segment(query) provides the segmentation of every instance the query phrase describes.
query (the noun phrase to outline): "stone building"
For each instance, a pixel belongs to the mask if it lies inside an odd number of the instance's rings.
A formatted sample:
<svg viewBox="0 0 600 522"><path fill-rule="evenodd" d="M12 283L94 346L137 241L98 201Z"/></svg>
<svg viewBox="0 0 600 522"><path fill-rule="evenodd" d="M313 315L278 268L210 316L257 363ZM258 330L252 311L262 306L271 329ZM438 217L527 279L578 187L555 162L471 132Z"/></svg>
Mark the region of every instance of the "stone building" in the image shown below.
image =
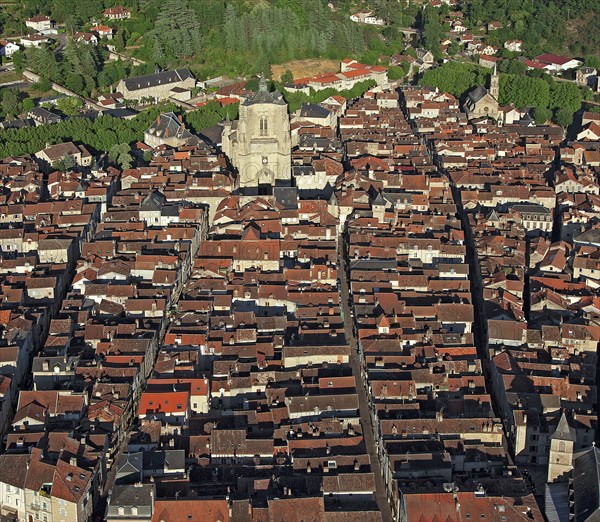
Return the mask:
<svg viewBox="0 0 600 522"><path fill-rule="evenodd" d="M185 126L181 118L171 112L160 114L157 118L144 133L144 142L151 147L155 148L161 145L168 145L172 147L192 146L196 146L200 145L201 141L198 137L194 136Z"/></svg>
<svg viewBox="0 0 600 522"><path fill-rule="evenodd" d="M179 100L189 99L191 96L191 89L196 86L196 81L191 72L186 68L182 68L171 71L163 71L152 74L123 79L119 83L116 90L121 93L125 99L133 100L152 99L156 101L162 101L173 97Z"/></svg>
<svg viewBox="0 0 600 522"><path fill-rule="evenodd" d="M248 98L240 104L238 121L225 123L222 140L222 149L238 172L238 184L241 191L247 194L269 194L274 186L289 186L291 182L291 144L290 125L287 105L280 92L268 92L266 80L262 77L260 82L258 92Z"/></svg>
<svg viewBox="0 0 600 522"><path fill-rule="evenodd" d="M469 119L473 119L483 117L490 117L497 120L499 116L499 105L498 101L499 95L499 78L495 69L491 78L489 91L483 86L479 86L474 89L468 94L464 104L464 109Z"/></svg>

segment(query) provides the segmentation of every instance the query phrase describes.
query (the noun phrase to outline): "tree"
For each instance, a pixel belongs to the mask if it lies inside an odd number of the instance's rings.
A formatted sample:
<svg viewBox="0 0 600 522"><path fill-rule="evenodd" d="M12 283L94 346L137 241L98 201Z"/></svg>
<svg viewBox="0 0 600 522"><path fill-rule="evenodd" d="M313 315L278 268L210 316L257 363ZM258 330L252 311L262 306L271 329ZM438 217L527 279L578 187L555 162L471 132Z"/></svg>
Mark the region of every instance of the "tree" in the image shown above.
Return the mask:
<svg viewBox="0 0 600 522"><path fill-rule="evenodd" d="M82 109L83 103L81 99L77 97L65 97L59 99L56 104L57 108L67 116L73 116L79 113L80 110Z"/></svg>
<svg viewBox="0 0 600 522"><path fill-rule="evenodd" d="M68 75L65 79L65 86L72 91L78 93L82 93L84 88L84 81L82 76L75 73L73 73Z"/></svg>
<svg viewBox="0 0 600 522"><path fill-rule="evenodd" d="M130 146L126 143L121 143L119 144L115 144L110 148L109 153L109 157L115 164L119 165L122 169L126 169L130 168L133 162L133 158L130 153Z"/></svg>
<svg viewBox="0 0 600 522"><path fill-rule="evenodd" d="M552 112L550 109L543 107L535 107L533 110L533 116L537 125L541 125L545 123L552 118Z"/></svg>
<svg viewBox="0 0 600 522"><path fill-rule="evenodd" d="M201 37L202 31L199 25L196 15L186 0L165 0L163 3L155 24L156 28L154 35L161 43L166 55L178 58L185 57L189 57L200 50L201 46Z"/></svg>
<svg viewBox="0 0 600 522"><path fill-rule="evenodd" d="M14 117L18 115L21 111L21 106L19 98L19 92L15 89L9 88L2 91L2 100L1 104L3 112L9 117Z"/></svg>
<svg viewBox="0 0 600 522"><path fill-rule="evenodd" d="M20 75L23 71L25 67L25 56L23 52L21 51L15 51L12 56L12 60L15 67L15 71Z"/></svg>
<svg viewBox="0 0 600 522"><path fill-rule="evenodd" d="M283 73L281 75L281 81L284 85L292 83L294 79L293 73L288 69Z"/></svg>
<svg viewBox="0 0 600 522"><path fill-rule="evenodd" d="M567 107L556 109L554 117L555 121L560 125L565 128L572 124L573 122L574 113Z"/></svg>
<svg viewBox="0 0 600 522"><path fill-rule="evenodd" d="M485 69L477 66L458 62L448 62L443 65L425 72L419 83L423 85L427 85L437 87L442 91L447 92L455 96L460 97L479 85L487 85L490 73L489 69Z"/></svg>
<svg viewBox="0 0 600 522"><path fill-rule="evenodd" d="M35 107L35 103L31 98L27 97L23 99L22 104L22 112L26 114Z"/></svg>
<svg viewBox="0 0 600 522"><path fill-rule="evenodd" d="M75 168L77 164L75 159L71 154L66 154L63 158L55 162L52 166L54 168L64 172L71 170Z"/></svg>

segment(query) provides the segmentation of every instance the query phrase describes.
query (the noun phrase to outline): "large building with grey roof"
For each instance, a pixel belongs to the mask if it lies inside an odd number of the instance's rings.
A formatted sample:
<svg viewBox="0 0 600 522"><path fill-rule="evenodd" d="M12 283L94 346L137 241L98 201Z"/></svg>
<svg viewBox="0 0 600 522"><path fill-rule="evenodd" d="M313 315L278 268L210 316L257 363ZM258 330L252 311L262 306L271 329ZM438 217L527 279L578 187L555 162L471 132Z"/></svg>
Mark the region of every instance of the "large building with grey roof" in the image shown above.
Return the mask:
<svg viewBox="0 0 600 522"><path fill-rule="evenodd" d="M191 98L191 89L196 86L196 80L190 71L186 68L181 68L171 71L163 71L152 74L123 79L119 83L117 87L117 91L121 92L124 98L130 100L135 100L152 99L155 101L163 101L173 97L179 100Z"/></svg>

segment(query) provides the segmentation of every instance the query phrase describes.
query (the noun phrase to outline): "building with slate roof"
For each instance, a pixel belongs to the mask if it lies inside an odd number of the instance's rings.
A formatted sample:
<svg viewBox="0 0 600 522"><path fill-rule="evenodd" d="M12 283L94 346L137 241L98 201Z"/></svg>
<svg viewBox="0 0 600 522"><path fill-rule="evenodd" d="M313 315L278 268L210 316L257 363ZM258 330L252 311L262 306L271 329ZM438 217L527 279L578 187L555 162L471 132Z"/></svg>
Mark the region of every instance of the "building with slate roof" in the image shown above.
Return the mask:
<svg viewBox="0 0 600 522"><path fill-rule="evenodd" d="M463 106L466 113L469 119L485 117L490 117L497 120L499 116L499 105L498 101L499 93L499 80L495 70L490 81L490 86L489 90L483 86L479 86L469 92Z"/></svg>
<svg viewBox="0 0 600 522"><path fill-rule="evenodd" d="M163 145L168 145L173 147L192 146L197 146L201 144L201 140L187 129L181 119L176 116L173 112L168 112L160 115L144 133L144 143L154 148Z"/></svg>
<svg viewBox="0 0 600 522"><path fill-rule="evenodd" d="M122 93L125 99L133 100L152 99L157 102L169 99L174 96L181 101L181 89L189 91L196 86L196 81L191 72L186 68L181 68L171 71L163 71L152 74L123 79L119 83L117 87L117 91Z"/></svg>

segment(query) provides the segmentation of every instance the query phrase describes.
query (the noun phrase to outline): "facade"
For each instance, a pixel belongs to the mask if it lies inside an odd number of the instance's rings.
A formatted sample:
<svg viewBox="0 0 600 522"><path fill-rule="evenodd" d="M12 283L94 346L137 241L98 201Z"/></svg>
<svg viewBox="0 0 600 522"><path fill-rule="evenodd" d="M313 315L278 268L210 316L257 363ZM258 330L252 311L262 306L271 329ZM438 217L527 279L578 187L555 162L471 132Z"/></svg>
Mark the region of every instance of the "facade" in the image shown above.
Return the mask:
<svg viewBox="0 0 600 522"><path fill-rule="evenodd" d="M37 32L43 32L52 29L53 25L51 20L49 17L42 15L37 15L33 17L26 20L25 23L26 27L30 28Z"/></svg>
<svg viewBox="0 0 600 522"><path fill-rule="evenodd" d="M279 185L289 185L291 178L291 141L288 108L280 93L270 93L267 88L266 80L262 76L258 92L241 103L239 111L239 121L226 123L222 139L222 149L238 172L239 189L244 192L270 192L273 187Z"/></svg>

